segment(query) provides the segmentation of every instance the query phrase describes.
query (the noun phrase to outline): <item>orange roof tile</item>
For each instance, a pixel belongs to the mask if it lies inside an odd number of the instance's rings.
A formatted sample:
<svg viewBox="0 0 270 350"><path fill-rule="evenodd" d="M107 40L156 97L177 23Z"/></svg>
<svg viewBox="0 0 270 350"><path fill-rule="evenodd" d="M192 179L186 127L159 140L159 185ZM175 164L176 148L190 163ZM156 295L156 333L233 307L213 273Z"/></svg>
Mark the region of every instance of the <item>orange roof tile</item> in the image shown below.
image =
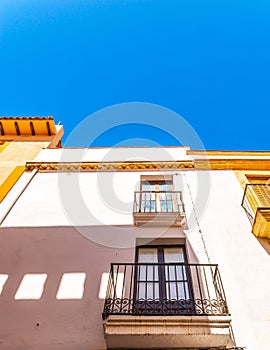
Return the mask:
<svg viewBox="0 0 270 350"><path fill-rule="evenodd" d="M53 116L1 116L0 119L1 120L32 120L53 120Z"/></svg>

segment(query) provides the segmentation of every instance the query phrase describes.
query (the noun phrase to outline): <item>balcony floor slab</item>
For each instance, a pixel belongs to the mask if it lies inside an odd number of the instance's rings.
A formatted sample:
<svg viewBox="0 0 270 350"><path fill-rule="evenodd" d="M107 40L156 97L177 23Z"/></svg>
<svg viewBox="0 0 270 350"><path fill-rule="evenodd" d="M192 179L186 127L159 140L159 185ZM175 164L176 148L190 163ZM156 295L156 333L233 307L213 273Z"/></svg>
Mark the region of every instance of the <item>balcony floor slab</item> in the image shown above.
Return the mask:
<svg viewBox="0 0 270 350"><path fill-rule="evenodd" d="M231 330L231 316L128 316L110 315L104 322L104 330L107 343L108 349L124 349L128 348L145 349L160 349L164 348L177 349L193 349L213 347L228 348L234 346Z"/></svg>

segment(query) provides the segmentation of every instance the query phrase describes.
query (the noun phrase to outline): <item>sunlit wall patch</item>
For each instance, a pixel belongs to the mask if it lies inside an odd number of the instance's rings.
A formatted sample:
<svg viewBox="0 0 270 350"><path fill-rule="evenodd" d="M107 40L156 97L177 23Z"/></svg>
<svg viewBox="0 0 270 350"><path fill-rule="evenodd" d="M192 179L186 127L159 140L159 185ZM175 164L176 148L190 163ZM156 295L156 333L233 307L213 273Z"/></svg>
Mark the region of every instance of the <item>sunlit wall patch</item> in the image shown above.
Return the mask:
<svg viewBox="0 0 270 350"><path fill-rule="evenodd" d="M74 273L64 273L62 276L57 293L56 298L57 299L61 300L74 299L82 299L84 294L84 288L86 277L86 273L82 272L78 272Z"/></svg>
<svg viewBox="0 0 270 350"><path fill-rule="evenodd" d="M0 296L2 292L5 284L8 278L8 275L6 274L0 274Z"/></svg>
<svg viewBox="0 0 270 350"><path fill-rule="evenodd" d="M41 298L44 290L45 283L47 278L47 274L25 274L23 277L15 295L15 300L37 300Z"/></svg>

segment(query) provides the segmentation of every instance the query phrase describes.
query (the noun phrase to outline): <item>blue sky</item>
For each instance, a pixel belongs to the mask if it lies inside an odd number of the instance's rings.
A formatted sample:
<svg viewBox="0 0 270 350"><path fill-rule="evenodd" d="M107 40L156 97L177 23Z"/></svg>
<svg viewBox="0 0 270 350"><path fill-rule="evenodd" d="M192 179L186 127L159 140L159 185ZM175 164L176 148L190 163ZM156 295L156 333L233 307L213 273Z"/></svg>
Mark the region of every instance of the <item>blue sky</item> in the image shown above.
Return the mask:
<svg viewBox="0 0 270 350"><path fill-rule="evenodd" d="M56 121L62 121L67 137L80 121L98 110L116 104L130 102L145 102L161 105L174 111L186 119L199 135L206 149L269 150L270 104L270 1L214 0L70 0L0 0L0 115L53 115ZM111 129L96 139L93 146L114 145L122 141L131 145L139 138L163 145L179 144L179 140L154 127L131 124Z"/></svg>

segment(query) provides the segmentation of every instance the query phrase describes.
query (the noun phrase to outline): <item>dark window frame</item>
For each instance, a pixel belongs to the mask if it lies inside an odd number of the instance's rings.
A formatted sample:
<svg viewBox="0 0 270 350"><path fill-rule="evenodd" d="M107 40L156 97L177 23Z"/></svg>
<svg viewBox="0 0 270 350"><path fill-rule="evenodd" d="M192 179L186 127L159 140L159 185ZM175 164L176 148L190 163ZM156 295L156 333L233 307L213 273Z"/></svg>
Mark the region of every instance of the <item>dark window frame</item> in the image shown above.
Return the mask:
<svg viewBox="0 0 270 350"><path fill-rule="evenodd" d="M134 277L134 293L133 297L135 306L137 302L138 307L134 309L135 313L140 314L139 309L142 308L142 314L147 314L148 305L150 300L149 310L149 314L152 314L153 308L153 303L155 303L157 308L161 304L166 304L166 308L171 309L172 312L177 306L175 306L175 299L169 299L166 288L166 283L187 283L187 288L188 296L187 301L186 308L194 308L194 296L192 283L191 272L188 263L186 248L185 244L165 244L159 245L157 244L153 245L149 244L149 245L136 246L135 259L135 263L139 265L140 264L144 264L139 262L139 249L146 249L153 248L157 249L157 253L158 267L158 281L154 280L153 281L149 280L143 281L143 282L138 279L138 266L135 270ZM164 248L182 248L183 250L184 260L186 279L180 280L166 280L165 264L165 255ZM148 283L158 283L159 287L159 298L155 300L148 299L140 300L137 296L139 290L137 285L140 283ZM181 298L176 300L183 299ZM192 303L189 301L192 300Z"/></svg>

